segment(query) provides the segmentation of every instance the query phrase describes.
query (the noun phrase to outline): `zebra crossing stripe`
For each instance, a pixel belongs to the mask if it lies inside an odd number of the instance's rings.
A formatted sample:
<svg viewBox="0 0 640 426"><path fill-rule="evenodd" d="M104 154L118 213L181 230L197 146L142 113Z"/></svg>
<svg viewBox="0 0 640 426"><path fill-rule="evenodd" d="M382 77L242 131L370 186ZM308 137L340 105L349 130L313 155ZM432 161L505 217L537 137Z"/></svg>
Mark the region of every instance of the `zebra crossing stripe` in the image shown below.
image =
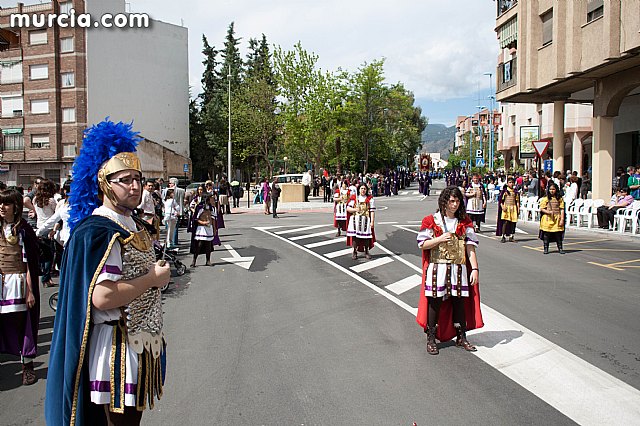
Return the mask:
<svg viewBox="0 0 640 426"><path fill-rule="evenodd" d="M299 228L285 230L283 231L275 232L275 234L280 235L301 232L305 231L319 228L329 226L325 224L321 224L323 225L316 225Z"/></svg>
<svg viewBox="0 0 640 426"><path fill-rule="evenodd" d="M399 295L421 284L422 280L420 275L415 274L410 276L396 282L385 287L388 290L398 295Z"/></svg>
<svg viewBox="0 0 640 426"><path fill-rule="evenodd" d="M333 238L335 239L331 239L314 243L306 244L305 247L308 248L312 248L324 246L333 244L340 243L346 244L346 239L344 238Z"/></svg>
<svg viewBox="0 0 640 426"><path fill-rule="evenodd" d="M349 268L353 271L357 273L363 272L386 264L394 261L390 256L386 256L374 260L368 261L364 263Z"/></svg>
<svg viewBox="0 0 640 426"><path fill-rule="evenodd" d="M346 249L340 250L328 253L324 255L326 257L330 259L347 255L352 253L353 248L348 248Z"/></svg>
<svg viewBox="0 0 640 426"><path fill-rule="evenodd" d="M318 236L320 236L332 234L336 231L333 230L329 230L331 231L327 231L310 234L303 235L290 238L291 241L295 241L303 239L312 238Z"/></svg>

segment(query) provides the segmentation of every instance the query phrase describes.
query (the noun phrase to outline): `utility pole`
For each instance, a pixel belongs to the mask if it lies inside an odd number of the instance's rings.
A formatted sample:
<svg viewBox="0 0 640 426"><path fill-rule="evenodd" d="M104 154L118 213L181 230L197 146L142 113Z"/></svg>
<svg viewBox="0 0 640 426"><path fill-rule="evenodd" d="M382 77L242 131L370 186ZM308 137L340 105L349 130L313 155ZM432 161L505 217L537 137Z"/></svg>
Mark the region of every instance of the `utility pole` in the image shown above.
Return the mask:
<svg viewBox="0 0 640 426"><path fill-rule="evenodd" d="M228 74L228 133L228 160L227 177L228 181L232 179L231 175L232 157L231 129L231 68L229 63Z"/></svg>
<svg viewBox="0 0 640 426"><path fill-rule="evenodd" d="M492 78L492 72L484 73L484 75L489 75L490 85L490 107L491 111L489 117L490 139L490 148L489 167L492 172L494 169L494 110L494 106L495 94L493 93Z"/></svg>

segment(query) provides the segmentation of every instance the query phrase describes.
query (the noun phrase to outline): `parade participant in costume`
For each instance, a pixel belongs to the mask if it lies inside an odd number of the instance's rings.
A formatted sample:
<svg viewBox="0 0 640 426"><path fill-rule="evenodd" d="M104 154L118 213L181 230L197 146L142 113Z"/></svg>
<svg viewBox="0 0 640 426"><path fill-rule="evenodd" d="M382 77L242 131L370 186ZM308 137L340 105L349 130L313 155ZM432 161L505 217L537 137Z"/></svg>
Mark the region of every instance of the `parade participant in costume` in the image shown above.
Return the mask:
<svg viewBox="0 0 640 426"><path fill-rule="evenodd" d="M37 354L37 343L40 312L40 302L38 281L39 269L37 238L31 226L22 217L23 197L17 190L4 190L0 194L0 224L2 228L0 235L0 279L2 286L0 293L0 353L20 356L22 364L22 385L31 385L37 381L33 361Z"/></svg>
<svg viewBox="0 0 640 426"><path fill-rule="evenodd" d="M501 242L506 243L506 237L508 237L510 242L514 242L514 235L519 214L520 200L520 196L517 190L514 188L515 184L515 180L512 176L507 179L507 184L499 196L496 236L502 236Z"/></svg>
<svg viewBox="0 0 640 426"><path fill-rule="evenodd" d="M366 259L372 259L368 251L374 247L375 241L374 221L375 217L375 203L373 198L368 192L368 187L363 183L357 188L358 196L352 195L347 204L348 221L347 236L347 245L353 248L352 259L357 259L357 251L364 251Z"/></svg>
<svg viewBox="0 0 640 426"><path fill-rule="evenodd" d="M480 224L485 222L485 210L488 197L483 184L481 183L479 174L473 174L471 183L466 188L465 194L466 200L466 211L471 221L475 223L475 231L480 232Z"/></svg>
<svg viewBox="0 0 640 426"><path fill-rule="evenodd" d="M418 247L422 249L423 266L422 287L416 319L427 335L427 353L436 356L439 352L436 342L436 338L442 342L457 336L456 344L469 352L477 349L466 339L466 331L482 327L483 323L480 308L479 292L478 288L479 278L478 260L475 252L479 242L473 228L473 224L465 212L462 192L456 186L448 186L440 195L438 201L439 208L437 212L424 218L417 238Z"/></svg>
<svg viewBox="0 0 640 426"><path fill-rule="evenodd" d="M334 200L334 227L338 229L336 236L341 236L341 231L347 231L347 203L349 199L349 190L345 181L343 181L341 187L336 187L333 198Z"/></svg>
<svg viewBox="0 0 640 426"><path fill-rule="evenodd" d="M192 233L190 252L193 256L191 267L195 268L198 255L205 254L206 261L205 266L210 266L210 256L213 249L213 245L221 245L218 233L218 228L216 218L219 208L213 195L206 195L203 199L201 203L197 206L189 226L188 231Z"/></svg>
<svg viewBox="0 0 640 426"><path fill-rule="evenodd" d="M564 208L565 206L564 201L560 194L559 188L554 182L548 184L546 196L540 199L540 209L541 215L539 237L543 242L544 254L549 254L549 245L551 241L555 241L560 254L565 254L563 247L565 213Z"/></svg>
<svg viewBox="0 0 640 426"><path fill-rule="evenodd" d="M108 119L86 130L80 155L75 159L69 202L71 235L63 256L57 311L52 340L45 401L45 417L48 425L118 424L139 424L145 407L154 408L154 399L162 397L166 365L165 346L163 329L161 288L170 281L170 267L163 260L156 262L151 237L140 220L131 215L141 199L141 165L135 151L139 137L131 129L131 124L113 123Z"/></svg>

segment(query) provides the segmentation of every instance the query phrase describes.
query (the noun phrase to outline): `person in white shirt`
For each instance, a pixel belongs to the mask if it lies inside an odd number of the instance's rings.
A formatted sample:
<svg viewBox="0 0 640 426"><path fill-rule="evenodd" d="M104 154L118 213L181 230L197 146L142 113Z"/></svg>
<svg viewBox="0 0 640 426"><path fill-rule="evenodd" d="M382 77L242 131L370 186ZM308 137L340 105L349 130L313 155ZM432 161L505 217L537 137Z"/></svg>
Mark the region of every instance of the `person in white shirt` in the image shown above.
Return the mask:
<svg viewBox="0 0 640 426"><path fill-rule="evenodd" d="M178 178L170 178L169 180L168 189L174 189L174 199L176 203L178 212L178 218L174 231L172 235L171 244L174 248L178 246L178 238L179 218L183 215L184 211L185 195L185 189L178 187Z"/></svg>
<svg viewBox="0 0 640 426"><path fill-rule="evenodd" d="M155 216L155 204L151 193L155 190L155 186L153 181L149 180L146 181L144 189L142 193L142 200L137 208L143 210L143 214L142 218L148 223L153 224L153 220Z"/></svg>
<svg viewBox="0 0 640 426"><path fill-rule="evenodd" d="M303 175L302 179L302 183L304 186L304 201L307 202L309 201L309 195L311 190L311 186L312 180L311 171L307 170Z"/></svg>
<svg viewBox="0 0 640 426"><path fill-rule="evenodd" d="M167 226L166 243L165 243L167 248L172 248L172 239L178 218L178 206L174 198L174 189L167 189L166 194L166 198L164 202L164 216L163 223Z"/></svg>

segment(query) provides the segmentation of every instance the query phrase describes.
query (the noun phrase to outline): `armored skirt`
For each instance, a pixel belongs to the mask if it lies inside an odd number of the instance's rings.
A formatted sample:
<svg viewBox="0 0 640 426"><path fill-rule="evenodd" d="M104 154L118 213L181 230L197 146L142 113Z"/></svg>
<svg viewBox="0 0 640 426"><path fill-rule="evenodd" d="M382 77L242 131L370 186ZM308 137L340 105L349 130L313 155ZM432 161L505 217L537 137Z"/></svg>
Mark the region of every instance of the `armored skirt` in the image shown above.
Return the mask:
<svg viewBox="0 0 640 426"><path fill-rule="evenodd" d="M469 287L467 266L463 257L459 262L453 263L438 263L433 258L426 271L425 286L424 290L427 297L435 297L439 298L451 296L469 297ZM442 223L442 219L438 215L434 215L434 220L437 226L450 232L456 230L458 223L457 219L445 218L446 226ZM426 228L419 232L417 236L418 247L422 248L424 242L434 238L434 234L432 229ZM471 245L478 246L478 238L472 227L468 227L464 239L464 245ZM465 252L464 256L466 256L466 250L462 247Z"/></svg>
<svg viewBox="0 0 640 426"><path fill-rule="evenodd" d="M165 372L165 343L162 331L162 312L156 313L155 317L159 317L159 333L150 333L139 330L136 325L127 323L126 317L136 316L131 312L142 299L151 300L151 312L161 301L158 289L150 289L130 303L127 307L103 310L91 306L93 326L89 342L89 373L91 401L96 404L111 404L110 410L116 412L123 409L122 405L135 407L139 410L144 410L148 399L149 406L153 409L153 398L161 398ZM117 241L113 246L104 264L96 282L111 281L115 282L128 279L127 272L130 253ZM129 229L136 229L135 223L131 218L119 215L102 207L96 210L103 216L115 217ZM142 259L146 262L155 262L155 256L149 253L150 257Z"/></svg>
<svg viewBox="0 0 640 426"><path fill-rule="evenodd" d="M352 238L363 239L372 239L373 237L371 215L370 217L370 212L375 212L375 204L373 199L367 197L359 196L355 199L353 197L346 206L353 208L358 208L359 205L367 205L367 212L364 214L355 213L350 215L347 230L347 236Z"/></svg>

